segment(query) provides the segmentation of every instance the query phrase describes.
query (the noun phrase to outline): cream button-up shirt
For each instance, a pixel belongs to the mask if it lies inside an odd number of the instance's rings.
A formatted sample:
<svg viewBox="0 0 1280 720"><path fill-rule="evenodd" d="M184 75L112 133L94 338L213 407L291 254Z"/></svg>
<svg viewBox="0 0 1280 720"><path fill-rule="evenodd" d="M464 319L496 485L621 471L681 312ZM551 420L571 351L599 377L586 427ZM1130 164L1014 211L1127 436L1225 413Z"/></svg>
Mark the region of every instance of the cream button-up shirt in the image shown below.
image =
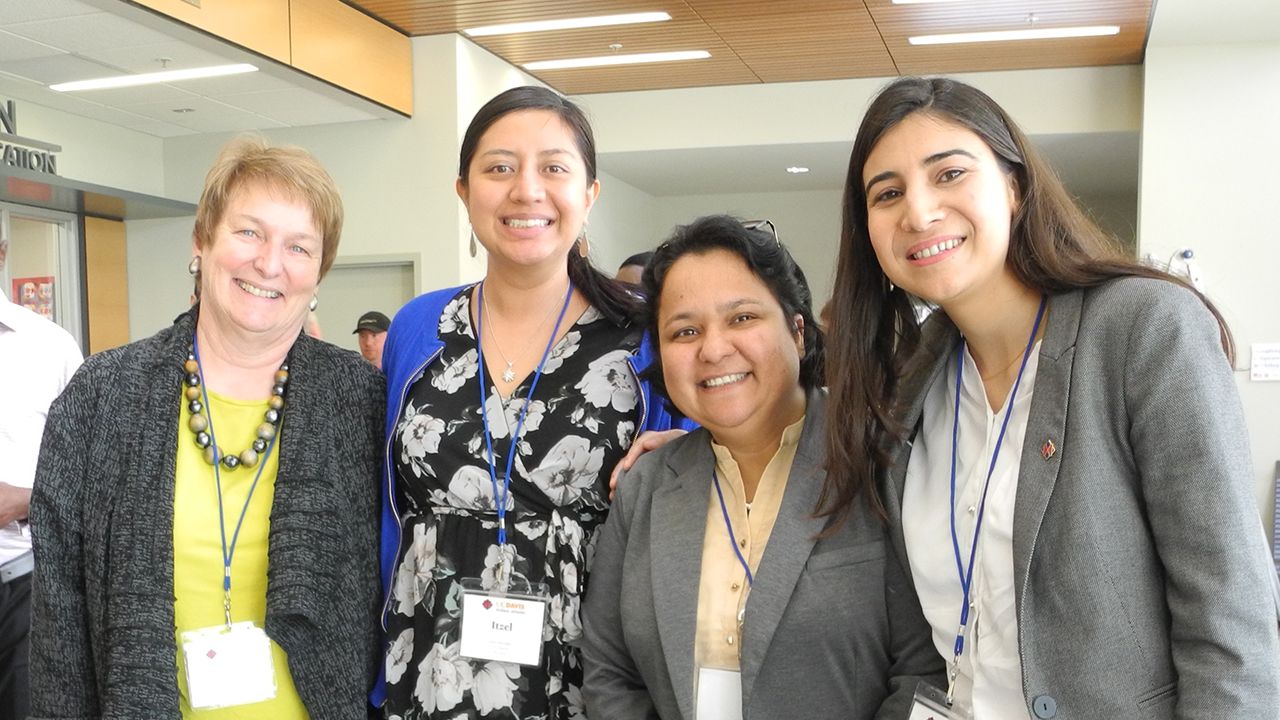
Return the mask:
<svg viewBox="0 0 1280 720"><path fill-rule="evenodd" d="M1018 474L1038 366L1039 342L1035 344L1025 367L987 493L972 579L971 608L955 695L972 706L975 718L1024 719L1031 718L1022 688L1012 542ZM956 363L951 363L929 389L923 408L922 425L911 451L903 499L903 529L914 582L938 652L948 663L952 661L963 600L963 594L952 536L950 495L953 421L956 411ZM984 486L1006 413L991 410L978 369L966 347L961 389L955 496L956 536L963 566L968 567Z"/></svg>
<svg viewBox="0 0 1280 720"><path fill-rule="evenodd" d="M733 549L718 495L713 483L708 508L699 587L695 649L695 667L737 670L741 628L738 618L746 603L749 591L746 572ZM727 512L739 550L754 574L763 554L779 510L804 423L803 418L784 430L779 448L766 467L748 511L744 487L738 465L726 447L711 443L716 457L717 473Z"/></svg>

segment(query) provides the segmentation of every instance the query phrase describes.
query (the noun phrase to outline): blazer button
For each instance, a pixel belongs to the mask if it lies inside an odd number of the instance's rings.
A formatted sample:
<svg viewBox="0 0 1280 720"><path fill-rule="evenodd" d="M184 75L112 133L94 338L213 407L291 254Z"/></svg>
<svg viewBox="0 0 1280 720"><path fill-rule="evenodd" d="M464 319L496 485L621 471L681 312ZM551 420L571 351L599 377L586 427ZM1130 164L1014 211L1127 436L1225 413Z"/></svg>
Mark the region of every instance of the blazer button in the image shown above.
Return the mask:
<svg viewBox="0 0 1280 720"><path fill-rule="evenodd" d="M1048 695L1042 695L1035 698L1032 704L1036 717L1045 720L1055 717L1057 708L1055 699Z"/></svg>

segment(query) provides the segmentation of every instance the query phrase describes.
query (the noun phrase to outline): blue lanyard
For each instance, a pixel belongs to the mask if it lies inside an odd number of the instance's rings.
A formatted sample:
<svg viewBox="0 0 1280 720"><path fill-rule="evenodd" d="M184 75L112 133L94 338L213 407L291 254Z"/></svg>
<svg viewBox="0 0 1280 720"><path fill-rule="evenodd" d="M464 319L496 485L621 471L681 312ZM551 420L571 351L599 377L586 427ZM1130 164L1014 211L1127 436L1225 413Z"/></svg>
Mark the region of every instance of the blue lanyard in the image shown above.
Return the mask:
<svg viewBox="0 0 1280 720"><path fill-rule="evenodd" d="M726 526L733 549L737 557L746 573L746 578L750 588L753 584L753 575L746 560L740 551L734 534L721 488L715 468L713 466L713 481L719 500Z"/></svg>
<svg viewBox="0 0 1280 720"><path fill-rule="evenodd" d="M484 371L485 367L483 356L481 319L484 312L476 312L476 337L482 421L487 453L487 462L493 490L498 520L498 539L500 545L506 546L505 518L506 506L510 491L510 477L521 431L530 406L532 397L551 351L555 344L557 335L573 294L573 284L570 280L568 292L553 331L537 369L513 433L504 475L503 492L499 498L492 446L492 439L487 418L486 405L488 398ZM477 287L477 305L483 309L483 280Z"/></svg>
<svg viewBox="0 0 1280 720"><path fill-rule="evenodd" d="M951 680L953 685L959 659L964 649L964 635L969 617L972 575L974 570L979 533L984 516L987 493L1012 411L1017 392L1032 350L1047 304L1047 297L1043 295L1018 374L1007 401L1003 420L984 485L978 511L967 570L962 562L957 533L955 508L958 443L958 431L965 341L961 342L958 354L955 409L953 425L951 466L950 475L950 510L951 532L956 561L963 593L963 602L960 615L960 623L954 650L955 655L951 672ZM948 694L949 701L953 690L949 687Z"/></svg>
<svg viewBox="0 0 1280 720"><path fill-rule="evenodd" d="M213 412L208 396L207 385L204 380L196 336L193 332L192 347L200 377L201 389L208 420L208 432L210 436L210 443L215 455L214 470L218 502L221 542L224 561L224 608L227 626L231 627L231 574L232 560L238 537L254 492L265 468L269 457L279 436L279 432L274 433L270 442L258 465L258 469L235 527L230 545L227 541L219 467L221 458L216 456L218 446L213 426ZM281 417L278 428L282 428L284 418Z"/></svg>

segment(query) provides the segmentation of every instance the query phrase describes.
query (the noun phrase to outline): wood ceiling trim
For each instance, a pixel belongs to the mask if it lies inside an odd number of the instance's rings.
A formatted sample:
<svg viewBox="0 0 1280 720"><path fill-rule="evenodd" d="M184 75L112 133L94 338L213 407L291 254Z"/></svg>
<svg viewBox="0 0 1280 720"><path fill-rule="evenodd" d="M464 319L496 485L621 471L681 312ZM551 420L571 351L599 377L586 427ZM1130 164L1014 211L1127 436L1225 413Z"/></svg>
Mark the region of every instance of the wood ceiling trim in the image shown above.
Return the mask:
<svg viewBox="0 0 1280 720"><path fill-rule="evenodd" d="M470 39L516 65L534 61L609 55L611 44L622 44L621 54L706 49L713 57L704 60L537 72L535 76L564 92L575 94L737 84L823 80L847 78L1140 63L1154 0L970 0L954 3L893 5L889 0L549 0L349 0L371 13L415 35L461 32L465 28L514 22L664 10L674 18L668 22ZM1024 28L1033 12L1036 27L1119 25L1122 32L1110 37L912 47L906 40L911 36Z"/></svg>

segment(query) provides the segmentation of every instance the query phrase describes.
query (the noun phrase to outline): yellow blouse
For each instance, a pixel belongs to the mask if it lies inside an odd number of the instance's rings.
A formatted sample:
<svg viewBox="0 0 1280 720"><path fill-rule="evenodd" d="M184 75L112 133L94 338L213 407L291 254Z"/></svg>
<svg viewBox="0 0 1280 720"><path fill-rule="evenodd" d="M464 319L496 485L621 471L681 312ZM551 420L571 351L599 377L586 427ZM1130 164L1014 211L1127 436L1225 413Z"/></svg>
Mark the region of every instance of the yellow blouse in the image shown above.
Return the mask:
<svg viewBox="0 0 1280 720"><path fill-rule="evenodd" d="M218 709L194 710L189 705L180 636L185 631L225 624L222 583L224 567L214 469L205 462L188 425L190 413L184 398L177 445L173 534L175 611L179 692L183 718L194 720L304 720L309 717L294 687L287 665L287 655L275 642L271 641L278 695L269 701ZM278 446L267 459L244 519L232 560L232 622L251 620L260 628L265 620L270 515L278 466ZM209 393L212 422L222 448L237 453L250 446L267 408L267 400L243 402ZM228 545L258 470L241 467L234 470L220 470Z"/></svg>
<svg viewBox="0 0 1280 720"><path fill-rule="evenodd" d="M714 484L710 491L699 588L695 649L695 667L739 670L738 652L741 640L738 615L745 605L749 590L745 571L733 548ZM779 449L766 467L748 512L744 488L739 469L727 448L713 443L719 480L729 518L741 552L754 574L763 554L779 510L804 423L803 418L784 430Z"/></svg>

